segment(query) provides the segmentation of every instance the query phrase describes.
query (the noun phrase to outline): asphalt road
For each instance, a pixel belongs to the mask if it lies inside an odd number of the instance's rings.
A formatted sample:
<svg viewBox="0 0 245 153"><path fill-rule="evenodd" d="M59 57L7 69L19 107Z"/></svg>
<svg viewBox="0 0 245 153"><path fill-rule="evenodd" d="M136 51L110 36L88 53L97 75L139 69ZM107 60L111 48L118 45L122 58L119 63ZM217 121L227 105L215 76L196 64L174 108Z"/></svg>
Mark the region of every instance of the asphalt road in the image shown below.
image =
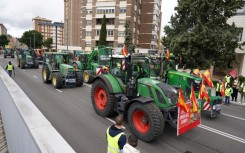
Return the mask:
<svg viewBox="0 0 245 153"><path fill-rule="evenodd" d="M13 78L16 82L45 116L77 153L106 153L107 142L106 141L105 132L108 127L113 124L110 120L98 116L93 110L90 98L91 85L83 85L82 87L72 88L63 88L59 90L54 89L51 84L45 84L42 82L41 71L41 65L39 69L28 69L22 70L16 66L16 59L6 58L5 60L1 54L0 59L0 64L4 69L8 61L9 60L13 61L16 71L16 76ZM229 106L223 106L221 115L215 119L209 119L209 112L203 112L202 117L201 126L194 129L180 136L176 136L176 130L167 124L161 137L155 141L150 143L146 143L139 141L138 149L143 153L182 153L188 150L192 151L194 153L241 153L245 151L245 107L231 105ZM126 122L125 125L125 133L129 135L130 131Z"/></svg>

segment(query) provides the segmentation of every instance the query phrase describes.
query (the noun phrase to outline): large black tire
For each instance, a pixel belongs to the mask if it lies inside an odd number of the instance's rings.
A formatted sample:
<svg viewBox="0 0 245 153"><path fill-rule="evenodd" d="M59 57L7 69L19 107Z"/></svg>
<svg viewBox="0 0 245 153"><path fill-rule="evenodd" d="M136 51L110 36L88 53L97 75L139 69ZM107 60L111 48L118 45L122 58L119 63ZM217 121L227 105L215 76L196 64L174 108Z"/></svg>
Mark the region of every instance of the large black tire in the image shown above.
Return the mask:
<svg viewBox="0 0 245 153"><path fill-rule="evenodd" d="M91 101L94 109L97 114L103 117L106 117L111 116L115 114L114 107L115 107L114 98L113 94L110 93L107 86L103 80L97 79L93 84L91 91Z"/></svg>
<svg viewBox="0 0 245 153"><path fill-rule="evenodd" d="M54 88L59 89L62 87L62 77L60 73L58 72L56 72L52 74L52 84Z"/></svg>
<svg viewBox="0 0 245 153"><path fill-rule="evenodd" d="M81 72L79 71L80 72L76 72L76 85L77 87L81 87L83 84L83 76Z"/></svg>
<svg viewBox="0 0 245 153"><path fill-rule="evenodd" d="M39 62L36 60L34 60L34 68L37 69L39 68Z"/></svg>
<svg viewBox="0 0 245 153"><path fill-rule="evenodd" d="M42 71L42 79L44 83L49 83L50 82L49 78L50 74L49 68L47 66L43 66Z"/></svg>
<svg viewBox="0 0 245 153"><path fill-rule="evenodd" d="M130 128L133 134L137 136L140 139L145 142L149 142L154 140L159 137L162 133L164 129L165 124L165 120L161 111L154 103L146 103L134 102L130 107L128 111L128 117L127 117Z"/></svg>
<svg viewBox="0 0 245 153"><path fill-rule="evenodd" d="M93 73L91 70L85 70L83 73L83 78L85 83L91 83L94 78Z"/></svg>
<svg viewBox="0 0 245 153"><path fill-rule="evenodd" d="M20 60L20 67L21 69L25 69L25 61L24 60Z"/></svg>

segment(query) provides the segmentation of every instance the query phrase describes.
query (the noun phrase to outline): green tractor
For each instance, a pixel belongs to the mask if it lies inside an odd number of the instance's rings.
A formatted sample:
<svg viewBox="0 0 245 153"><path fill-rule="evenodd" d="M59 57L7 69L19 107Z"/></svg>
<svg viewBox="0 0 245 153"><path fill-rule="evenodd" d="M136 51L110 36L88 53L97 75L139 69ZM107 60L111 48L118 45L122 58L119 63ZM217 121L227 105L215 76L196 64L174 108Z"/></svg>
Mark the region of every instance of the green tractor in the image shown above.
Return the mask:
<svg viewBox="0 0 245 153"><path fill-rule="evenodd" d="M44 58L43 62L42 75L43 82L46 83L52 82L53 87L58 89L64 87L72 87L76 86L79 87L83 85L83 80L82 73L80 70L76 70L72 67L74 66L69 65L69 54L67 53L47 52L45 53L44 54Z"/></svg>
<svg viewBox="0 0 245 153"><path fill-rule="evenodd" d="M192 84L197 97L198 95L200 90L200 86L202 82L202 78L193 75L185 72L181 72L176 70L176 66L174 60L174 56L171 57L170 60L166 60L165 58L161 57L155 57L151 56L152 60L151 59L153 66L155 67L151 69L156 69L155 71L157 76L166 83L175 87L180 88L182 89L186 96L189 96L191 92L191 86ZM211 90L209 90L208 93L210 97L210 103L208 103L202 100L200 103L200 106L201 110L210 110L210 114L211 118L213 118L220 114L222 101L222 98L218 96L212 96L211 94Z"/></svg>
<svg viewBox="0 0 245 153"><path fill-rule="evenodd" d="M9 57L14 58L14 50L10 48L5 48L3 52L4 56L5 59L7 56L11 56Z"/></svg>
<svg viewBox="0 0 245 153"><path fill-rule="evenodd" d="M143 141L148 142L155 140L161 135L164 130L165 124L167 122L176 129L177 125L178 109L176 105L178 98L178 90L162 81L155 79L155 75L151 76L152 72L149 63L149 58L137 56L130 56L127 58L120 56L113 56L110 61L110 68L109 72L98 75L94 78L91 93L91 101L94 109L97 114L104 117L115 115L115 112L123 115L127 120L133 134L135 135Z"/></svg>
<svg viewBox="0 0 245 153"><path fill-rule="evenodd" d="M39 67L39 62L36 60L34 51L32 50L18 50L17 53L17 61L18 67L21 67L19 68L24 69L28 67L29 68L34 68L38 69Z"/></svg>
<svg viewBox="0 0 245 153"><path fill-rule="evenodd" d="M111 48L105 47L95 48L90 54L79 53L75 56L76 58L76 60L74 60L72 65L77 69L79 69L83 72L83 76L84 82L89 83L94 79L95 75L100 74L103 66L109 66L109 62L112 52Z"/></svg>

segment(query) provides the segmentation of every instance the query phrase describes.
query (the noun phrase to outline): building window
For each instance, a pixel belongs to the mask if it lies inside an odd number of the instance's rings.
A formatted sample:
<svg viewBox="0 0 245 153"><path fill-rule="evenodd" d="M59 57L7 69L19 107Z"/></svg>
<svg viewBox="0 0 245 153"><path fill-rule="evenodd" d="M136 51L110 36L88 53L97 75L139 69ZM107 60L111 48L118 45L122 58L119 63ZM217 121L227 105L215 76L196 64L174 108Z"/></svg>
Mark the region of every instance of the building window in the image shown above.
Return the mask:
<svg viewBox="0 0 245 153"><path fill-rule="evenodd" d="M157 36L156 35L152 35L152 40L156 40L157 38Z"/></svg>
<svg viewBox="0 0 245 153"><path fill-rule="evenodd" d="M85 41L86 47L91 47L91 42L90 41L86 41L86 43Z"/></svg>
<svg viewBox="0 0 245 153"><path fill-rule="evenodd" d="M87 3L92 3L92 0L87 0Z"/></svg>
<svg viewBox="0 0 245 153"><path fill-rule="evenodd" d="M87 25L92 25L92 20L87 20L86 23L87 21Z"/></svg>
<svg viewBox="0 0 245 153"><path fill-rule="evenodd" d="M88 9L86 10L87 14L92 14L92 9Z"/></svg>
<svg viewBox="0 0 245 153"><path fill-rule="evenodd" d="M118 34L119 37L123 37L124 35L124 31L119 31Z"/></svg>
<svg viewBox="0 0 245 153"><path fill-rule="evenodd" d="M107 36L114 36L114 30L107 30Z"/></svg>
<svg viewBox="0 0 245 153"><path fill-rule="evenodd" d="M126 13L126 8L120 8L120 13Z"/></svg>
<svg viewBox="0 0 245 153"><path fill-rule="evenodd" d="M86 36L91 36L91 31L86 31Z"/></svg>
<svg viewBox="0 0 245 153"><path fill-rule="evenodd" d="M115 10L114 8L108 9L110 8L106 9L103 9L99 8L99 10L97 7L96 13L99 14L112 14L116 11Z"/></svg>
<svg viewBox="0 0 245 153"><path fill-rule="evenodd" d="M125 25L125 20L119 20L119 25Z"/></svg>
<svg viewBox="0 0 245 153"><path fill-rule="evenodd" d="M99 36L100 34L100 30L96 30L96 36Z"/></svg>
<svg viewBox="0 0 245 153"><path fill-rule="evenodd" d="M237 37L238 41L242 41L243 32L243 28L239 28L240 32L238 36Z"/></svg>

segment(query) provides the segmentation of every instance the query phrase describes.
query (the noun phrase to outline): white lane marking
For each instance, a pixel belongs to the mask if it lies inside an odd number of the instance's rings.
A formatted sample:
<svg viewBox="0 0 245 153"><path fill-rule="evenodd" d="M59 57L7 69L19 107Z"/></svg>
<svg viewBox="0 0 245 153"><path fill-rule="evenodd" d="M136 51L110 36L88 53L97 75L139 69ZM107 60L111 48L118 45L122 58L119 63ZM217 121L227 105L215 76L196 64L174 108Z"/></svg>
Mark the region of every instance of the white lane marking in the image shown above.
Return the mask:
<svg viewBox="0 0 245 153"><path fill-rule="evenodd" d="M83 84L86 86L92 88L92 85L85 83Z"/></svg>
<svg viewBox="0 0 245 153"><path fill-rule="evenodd" d="M59 92L63 92L61 90L57 89L55 89Z"/></svg>
<svg viewBox="0 0 245 153"><path fill-rule="evenodd" d="M106 117L106 119L115 124L115 121L111 120L111 119ZM126 128L123 126L122 127L125 131Z"/></svg>
<svg viewBox="0 0 245 153"><path fill-rule="evenodd" d="M245 119L243 118L242 118L235 116L223 113L220 114L227 116L241 120L245 121Z"/></svg>
<svg viewBox="0 0 245 153"><path fill-rule="evenodd" d="M21 69L24 71L25 71L25 69Z"/></svg>
<svg viewBox="0 0 245 153"><path fill-rule="evenodd" d="M37 76L33 75L34 78L39 78Z"/></svg>
<svg viewBox="0 0 245 153"><path fill-rule="evenodd" d="M241 138L238 137L221 131L215 129L201 124L202 125L197 126L201 128L215 133L226 137L240 142L243 143L245 143L245 139Z"/></svg>

